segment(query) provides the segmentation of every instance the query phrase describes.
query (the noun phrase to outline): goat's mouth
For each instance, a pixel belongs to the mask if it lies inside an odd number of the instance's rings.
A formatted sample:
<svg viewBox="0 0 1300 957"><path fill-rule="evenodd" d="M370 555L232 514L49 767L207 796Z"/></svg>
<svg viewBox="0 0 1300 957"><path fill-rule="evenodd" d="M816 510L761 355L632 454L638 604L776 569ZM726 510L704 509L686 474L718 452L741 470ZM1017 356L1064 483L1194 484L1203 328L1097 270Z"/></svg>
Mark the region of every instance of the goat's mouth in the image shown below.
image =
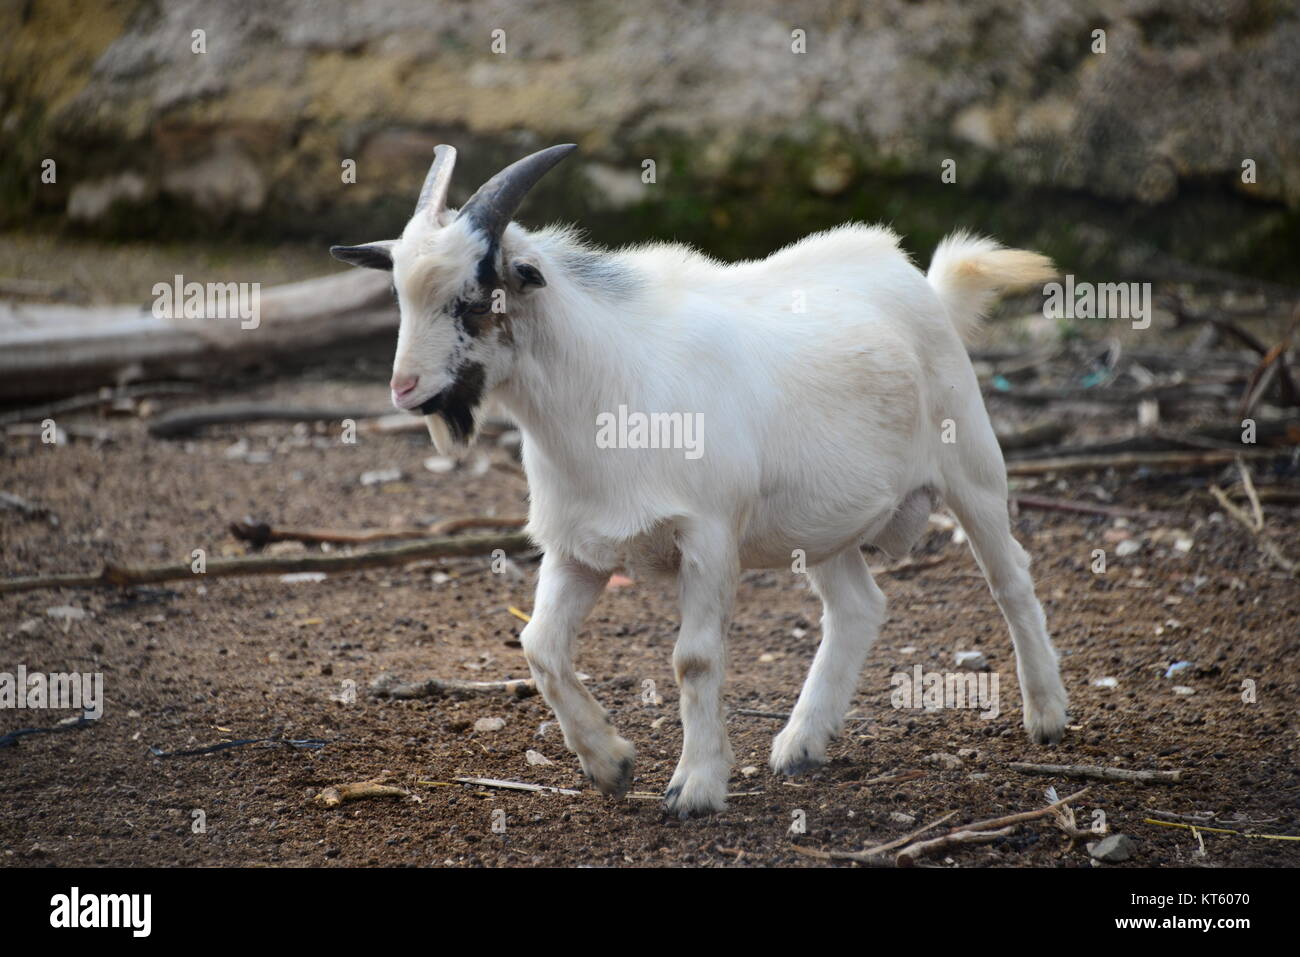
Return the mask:
<svg viewBox="0 0 1300 957"><path fill-rule="evenodd" d="M446 423L452 439L458 443L467 444L473 437L476 430L476 414L483 397L485 386L485 371L480 363L469 363L460 369L457 377L451 386L433 395L408 411L424 416L437 415Z"/></svg>

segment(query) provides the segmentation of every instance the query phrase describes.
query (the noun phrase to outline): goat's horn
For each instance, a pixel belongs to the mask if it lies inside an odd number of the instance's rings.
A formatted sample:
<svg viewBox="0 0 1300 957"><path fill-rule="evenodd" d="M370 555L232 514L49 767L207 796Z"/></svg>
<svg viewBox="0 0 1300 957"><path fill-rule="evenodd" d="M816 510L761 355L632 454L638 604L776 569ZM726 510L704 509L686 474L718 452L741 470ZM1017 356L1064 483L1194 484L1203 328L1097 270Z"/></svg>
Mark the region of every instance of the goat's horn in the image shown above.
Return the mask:
<svg viewBox="0 0 1300 957"><path fill-rule="evenodd" d="M498 240L529 190L554 166L577 148L575 144L563 144L544 149L519 160L499 172L482 185L461 209L459 216L469 217L471 223L493 240Z"/></svg>
<svg viewBox="0 0 1300 957"><path fill-rule="evenodd" d="M440 145L434 148L435 158L425 179L415 210L417 215L423 211L433 220L446 208L447 195L456 158L456 148L445 145Z"/></svg>

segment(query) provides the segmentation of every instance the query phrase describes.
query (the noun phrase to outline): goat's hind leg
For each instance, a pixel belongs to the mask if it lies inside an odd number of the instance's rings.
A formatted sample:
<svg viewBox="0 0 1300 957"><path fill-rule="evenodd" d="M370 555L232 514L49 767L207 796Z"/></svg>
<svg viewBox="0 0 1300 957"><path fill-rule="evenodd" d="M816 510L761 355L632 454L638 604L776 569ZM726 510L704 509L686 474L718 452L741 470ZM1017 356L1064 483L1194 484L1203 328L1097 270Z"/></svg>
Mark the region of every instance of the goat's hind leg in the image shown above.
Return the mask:
<svg viewBox="0 0 1300 957"><path fill-rule="evenodd" d="M635 748L616 733L606 711L579 681L573 665L573 646L578 630L603 590L609 575L547 550L541 566L532 619L524 629L520 638L532 673L540 691L558 719L567 746L577 754L583 771L602 793L617 797L625 795L631 784Z"/></svg>
<svg viewBox="0 0 1300 957"><path fill-rule="evenodd" d="M774 739L769 765L776 774L793 775L825 763L827 744L841 729L868 652L885 617L885 597L872 578L860 549L855 545L809 569L809 575L824 604L822 640L788 724Z"/></svg>
<svg viewBox="0 0 1300 957"><path fill-rule="evenodd" d="M1045 615L1035 593L1029 570L1030 557L1011 534L1007 505L1005 470L999 452L995 469L975 470L975 476L996 476L981 483L967 475L949 487L946 499L968 536L973 553L1008 624L1016 654L1017 672L1023 700L1023 722L1030 739L1039 743L1056 743L1062 736L1066 722L1067 695L1059 673L1058 657L1048 636Z"/></svg>

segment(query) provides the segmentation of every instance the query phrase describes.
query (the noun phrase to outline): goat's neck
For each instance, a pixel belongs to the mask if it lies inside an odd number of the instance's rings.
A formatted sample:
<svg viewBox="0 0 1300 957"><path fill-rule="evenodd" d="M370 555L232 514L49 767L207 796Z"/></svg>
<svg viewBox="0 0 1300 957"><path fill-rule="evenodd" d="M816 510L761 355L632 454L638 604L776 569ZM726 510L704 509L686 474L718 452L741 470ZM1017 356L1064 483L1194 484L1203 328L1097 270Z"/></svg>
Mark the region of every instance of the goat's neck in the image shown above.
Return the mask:
<svg viewBox="0 0 1300 957"><path fill-rule="evenodd" d="M635 407L635 377L629 374L637 361L620 331L616 308L576 287L541 301L531 315L522 316L515 322L517 353L513 374L497 389L497 397L516 420L528 440L550 463L564 471L588 470L595 444L598 414L616 411L620 403Z"/></svg>

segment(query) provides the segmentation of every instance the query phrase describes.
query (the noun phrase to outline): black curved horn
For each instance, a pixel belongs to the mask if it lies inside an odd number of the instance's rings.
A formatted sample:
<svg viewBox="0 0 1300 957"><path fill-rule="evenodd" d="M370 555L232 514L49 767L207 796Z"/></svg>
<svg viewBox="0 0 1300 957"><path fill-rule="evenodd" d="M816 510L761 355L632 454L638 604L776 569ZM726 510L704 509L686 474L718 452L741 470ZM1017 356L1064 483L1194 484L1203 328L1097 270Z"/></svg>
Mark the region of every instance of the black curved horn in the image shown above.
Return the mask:
<svg viewBox="0 0 1300 957"><path fill-rule="evenodd" d="M547 172L578 147L574 144L562 144L543 149L519 160L500 171L481 186L460 210L459 217L468 217L471 223L487 235L494 247L527 193Z"/></svg>

